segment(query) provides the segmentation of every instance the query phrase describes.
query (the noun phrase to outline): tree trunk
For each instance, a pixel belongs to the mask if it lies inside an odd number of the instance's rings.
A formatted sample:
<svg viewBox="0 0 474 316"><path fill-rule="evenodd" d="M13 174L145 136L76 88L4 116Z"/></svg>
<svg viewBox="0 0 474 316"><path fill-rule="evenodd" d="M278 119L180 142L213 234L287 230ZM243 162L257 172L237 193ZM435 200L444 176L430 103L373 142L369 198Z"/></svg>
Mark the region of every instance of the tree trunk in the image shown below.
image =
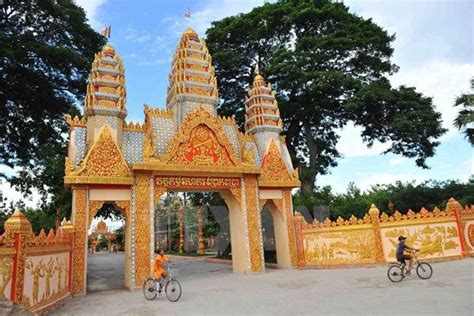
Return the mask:
<svg viewBox="0 0 474 316"><path fill-rule="evenodd" d="M311 126L309 122L305 122L304 125L305 132L304 130L307 145L309 153L309 167L304 166L300 167L300 178L302 185L302 189L313 192L315 188L315 183L317 172L317 167L318 147L313 137L311 130Z"/></svg>
<svg viewBox="0 0 474 316"><path fill-rule="evenodd" d="M179 251L180 253L184 253L184 242L185 244L184 237L184 208L183 204L180 204L179 211L178 210L179 224L180 234L179 247Z"/></svg>

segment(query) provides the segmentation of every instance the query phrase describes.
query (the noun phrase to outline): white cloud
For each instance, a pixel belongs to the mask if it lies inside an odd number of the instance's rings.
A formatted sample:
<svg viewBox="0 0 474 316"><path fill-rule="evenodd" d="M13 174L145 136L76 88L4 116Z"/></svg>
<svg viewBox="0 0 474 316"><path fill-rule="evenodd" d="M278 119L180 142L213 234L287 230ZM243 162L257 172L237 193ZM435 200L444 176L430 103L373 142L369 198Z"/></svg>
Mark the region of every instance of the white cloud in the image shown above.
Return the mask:
<svg viewBox="0 0 474 316"><path fill-rule="evenodd" d="M409 159L407 158L402 156L398 156L398 157L391 158L389 161L389 165L393 166L400 165L407 161Z"/></svg>
<svg viewBox="0 0 474 316"><path fill-rule="evenodd" d="M376 141L371 148L368 148L366 144L364 144L360 135L362 131L362 127L355 126L350 122L339 134L341 137L338 142L336 146L337 150L342 154L344 158L348 158L379 155L389 147L389 145Z"/></svg>
<svg viewBox="0 0 474 316"><path fill-rule="evenodd" d="M82 7L85 11L88 19L92 27L96 30L100 30L104 26L103 22L99 19L99 11L100 7L108 0L75 0L75 2L78 6Z"/></svg>

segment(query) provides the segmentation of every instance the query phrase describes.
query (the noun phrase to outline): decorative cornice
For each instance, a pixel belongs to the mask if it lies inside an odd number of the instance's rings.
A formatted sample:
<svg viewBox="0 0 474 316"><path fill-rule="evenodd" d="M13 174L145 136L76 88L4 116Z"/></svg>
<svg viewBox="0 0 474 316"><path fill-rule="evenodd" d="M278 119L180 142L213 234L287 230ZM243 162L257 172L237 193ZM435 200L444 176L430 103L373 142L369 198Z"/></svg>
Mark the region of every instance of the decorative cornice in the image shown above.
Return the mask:
<svg viewBox="0 0 474 316"><path fill-rule="evenodd" d="M72 119L70 115L66 114L65 116L67 124L71 127L75 126L80 127L86 127L87 121L87 120L85 117L79 118L77 115Z"/></svg>

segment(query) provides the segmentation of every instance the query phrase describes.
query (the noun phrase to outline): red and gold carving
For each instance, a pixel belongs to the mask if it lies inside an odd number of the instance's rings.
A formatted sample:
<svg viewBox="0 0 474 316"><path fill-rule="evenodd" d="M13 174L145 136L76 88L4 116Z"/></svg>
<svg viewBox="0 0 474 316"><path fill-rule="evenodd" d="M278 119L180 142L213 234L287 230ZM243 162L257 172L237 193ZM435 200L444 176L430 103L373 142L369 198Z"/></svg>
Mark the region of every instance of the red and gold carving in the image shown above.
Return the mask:
<svg viewBox="0 0 474 316"><path fill-rule="evenodd" d="M99 137L91 148L75 174L82 176L118 177L130 177L131 173L125 161L119 148L113 139L108 125L105 125Z"/></svg>
<svg viewBox="0 0 474 316"><path fill-rule="evenodd" d="M269 148L262 161L262 174L260 179L264 181L270 181L274 180L279 181L290 181L294 180L290 174L286 165L284 162L277 145L273 139L270 144Z"/></svg>
<svg viewBox="0 0 474 316"><path fill-rule="evenodd" d="M291 191L285 190L283 193L284 204L286 209L286 218L288 234L288 238L290 251L291 262L293 266L298 266L298 260L297 256L296 245L294 225L294 218L292 204L292 200Z"/></svg>
<svg viewBox="0 0 474 316"><path fill-rule="evenodd" d="M257 191L257 179L253 176L245 176L245 187L246 205L248 229L248 233L250 254L251 268L252 272L263 272L262 243L260 232L261 230L261 224L260 213L258 208Z"/></svg>
<svg viewBox="0 0 474 316"><path fill-rule="evenodd" d="M73 294L79 294L85 292L85 282L84 278L86 265L85 258L87 234L87 230L88 224L86 220L87 208L87 190L82 188L78 188L74 190L74 195L73 223L75 228L73 260L73 279L72 286Z"/></svg>
<svg viewBox="0 0 474 316"><path fill-rule="evenodd" d="M190 165L188 164L197 165L218 165L216 166L232 165L232 162L226 148L217 141L217 138L213 131L204 124L200 124L192 130L190 137L188 142L179 144L178 149L176 153L169 162L177 164Z"/></svg>
<svg viewBox="0 0 474 316"><path fill-rule="evenodd" d="M375 260L380 263L385 262L385 260L382 247L382 240L381 236L379 220L379 216L380 212L379 211L373 203L370 208L368 213L371 219L375 241Z"/></svg>
<svg viewBox="0 0 474 316"><path fill-rule="evenodd" d="M206 177L192 176L188 177L172 176L155 176L155 186L159 187L185 189L183 188L202 189L219 189L236 188L240 188L241 183L240 178L218 177Z"/></svg>
<svg viewBox="0 0 474 316"><path fill-rule="evenodd" d="M141 286L150 272L150 255L151 251L150 220L150 176L143 174L137 174L135 178L135 256L135 286Z"/></svg>
<svg viewBox="0 0 474 316"><path fill-rule="evenodd" d="M161 162L166 163L189 165L203 165L226 166L240 166L241 163L222 127L220 120L212 115L202 107L200 109L188 115L182 123L180 130L173 139L166 152L160 159Z"/></svg>

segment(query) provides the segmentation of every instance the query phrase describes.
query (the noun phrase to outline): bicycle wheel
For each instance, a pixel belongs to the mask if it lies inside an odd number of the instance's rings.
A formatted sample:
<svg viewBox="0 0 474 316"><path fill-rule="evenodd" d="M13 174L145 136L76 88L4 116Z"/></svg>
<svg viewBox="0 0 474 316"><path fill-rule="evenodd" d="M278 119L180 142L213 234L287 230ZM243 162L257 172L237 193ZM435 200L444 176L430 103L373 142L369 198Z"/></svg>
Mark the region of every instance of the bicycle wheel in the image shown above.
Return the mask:
<svg viewBox="0 0 474 316"><path fill-rule="evenodd" d="M144 295L147 300L153 300L156 298L157 294L155 287L155 280L152 278L150 277L146 279L143 285L143 291Z"/></svg>
<svg viewBox="0 0 474 316"><path fill-rule="evenodd" d="M422 279L428 279L432 276L433 272L432 268L428 263L424 262L420 263L419 263L416 269L416 272L418 276Z"/></svg>
<svg viewBox="0 0 474 316"><path fill-rule="evenodd" d="M167 297L169 301L173 302L177 302L180 298L182 292L180 283L176 280L174 279L170 279L166 284L165 288L165 292Z"/></svg>
<svg viewBox="0 0 474 316"><path fill-rule="evenodd" d="M404 277L401 266L396 265L394 265L390 267L387 272L387 277L388 275L389 280L395 283L400 282Z"/></svg>

